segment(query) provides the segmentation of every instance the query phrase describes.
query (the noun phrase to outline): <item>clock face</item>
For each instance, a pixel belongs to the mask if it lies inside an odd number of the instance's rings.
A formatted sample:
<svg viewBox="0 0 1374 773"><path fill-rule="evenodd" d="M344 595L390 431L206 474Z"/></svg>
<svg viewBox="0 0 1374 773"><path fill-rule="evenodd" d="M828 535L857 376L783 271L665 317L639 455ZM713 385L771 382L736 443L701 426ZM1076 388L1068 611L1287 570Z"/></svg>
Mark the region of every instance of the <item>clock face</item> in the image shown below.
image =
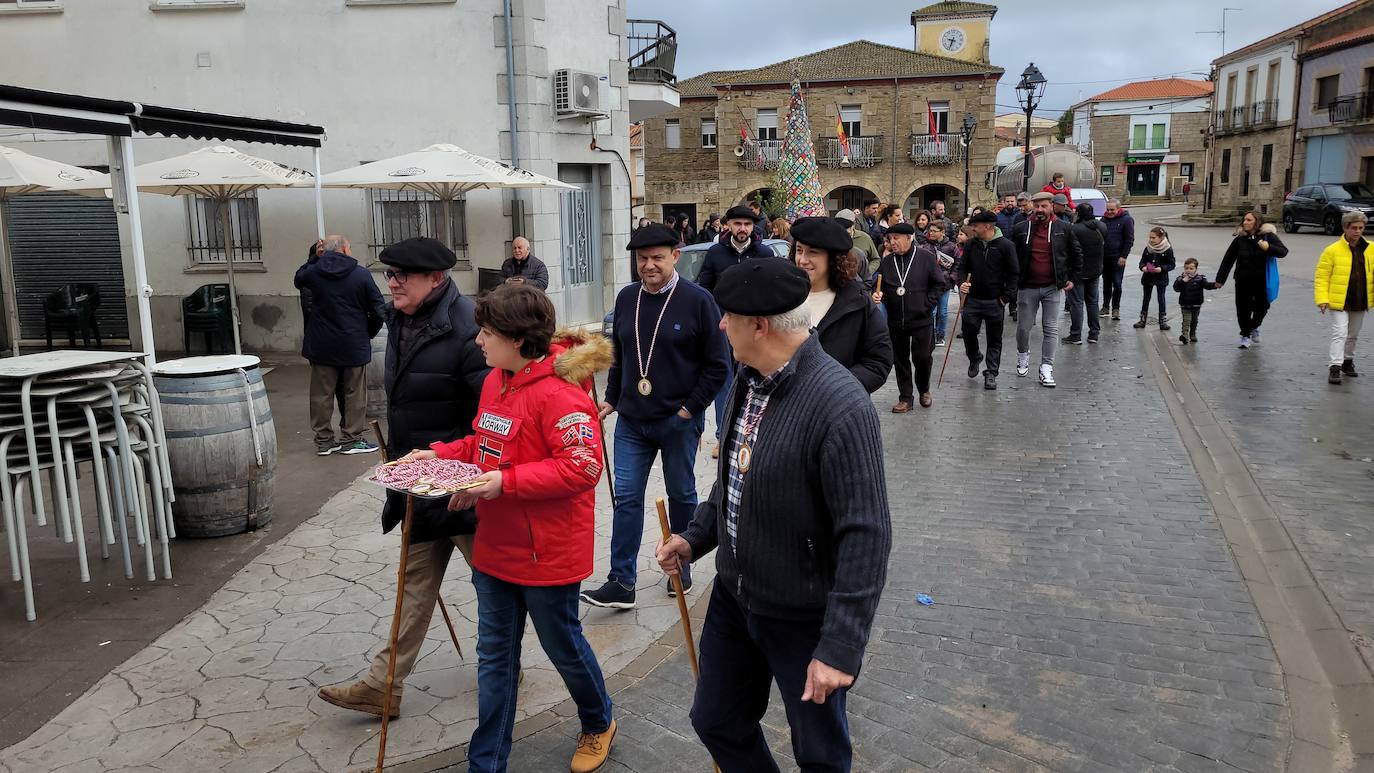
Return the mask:
<svg viewBox="0 0 1374 773"><path fill-rule="evenodd" d="M956 53L960 51L965 47L966 41L966 37L964 32L961 28L955 27L950 27L940 33L939 44L941 49L949 53Z"/></svg>

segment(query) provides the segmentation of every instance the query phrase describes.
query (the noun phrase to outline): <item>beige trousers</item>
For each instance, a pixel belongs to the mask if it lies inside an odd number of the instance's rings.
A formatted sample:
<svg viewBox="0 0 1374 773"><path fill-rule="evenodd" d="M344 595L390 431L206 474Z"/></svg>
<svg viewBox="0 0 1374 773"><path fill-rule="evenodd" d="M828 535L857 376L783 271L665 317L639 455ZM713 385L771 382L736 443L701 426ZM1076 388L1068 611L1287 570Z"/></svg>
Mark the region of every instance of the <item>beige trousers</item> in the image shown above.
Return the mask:
<svg viewBox="0 0 1374 773"><path fill-rule="evenodd" d="M339 404L340 418L339 424L340 432L337 442L348 445L362 438L366 428L366 366L340 368L312 363L309 390L309 409L312 428L317 446L326 446L335 442L335 434L332 427L332 419L336 402Z"/></svg>
<svg viewBox="0 0 1374 773"><path fill-rule="evenodd" d="M460 535L451 538L413 544L409 548L406 571L405 591L402 597L399 628L396 647L396 662L392 696L398 699L402 696L402 683L413 669L439 599L439 590L455 545L471 567L472 535ZM384 646L374 658L370 670L362 680L377 691L385 691L390 648Z"/></svg>

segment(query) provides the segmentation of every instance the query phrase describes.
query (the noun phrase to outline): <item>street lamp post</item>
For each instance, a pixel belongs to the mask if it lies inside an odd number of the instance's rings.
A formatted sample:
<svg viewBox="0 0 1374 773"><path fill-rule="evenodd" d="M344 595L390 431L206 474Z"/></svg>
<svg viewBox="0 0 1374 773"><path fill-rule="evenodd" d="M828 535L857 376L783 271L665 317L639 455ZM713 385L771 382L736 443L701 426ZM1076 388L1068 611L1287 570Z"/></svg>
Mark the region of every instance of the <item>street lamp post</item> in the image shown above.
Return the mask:
<svg viewBox="0 0 1374 773"><path fill-rule="evenodd" d="M1019 103L1025 112L1026 122L1026 132L1024 144L1022 190L1028 192L1031 169L1031 124L1033 113L1043 96L1046 86L1046 79L1032 62L1023 72L1020 81L1015 89Z"/></svg>
<svg viewBox="0 0 1374 773"><path fill-rule="evenodd" d="M961 128L961 141L964 147L964 212L965 218L971 210L970 175L971 153L971 145L977 126L977 118L970 112L966 111Z"/></svg>

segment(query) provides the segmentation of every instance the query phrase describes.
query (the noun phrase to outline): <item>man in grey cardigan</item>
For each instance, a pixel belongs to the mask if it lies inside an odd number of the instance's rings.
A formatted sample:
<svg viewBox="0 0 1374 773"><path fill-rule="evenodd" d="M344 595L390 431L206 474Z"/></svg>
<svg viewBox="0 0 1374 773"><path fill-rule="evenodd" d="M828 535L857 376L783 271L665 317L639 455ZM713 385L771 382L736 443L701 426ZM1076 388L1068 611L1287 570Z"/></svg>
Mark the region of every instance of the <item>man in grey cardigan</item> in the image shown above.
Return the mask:
<svg viewBox="0 0 1374 773"><path fill-rule="evenodd" d="M724 271L713 294L724 315L721 324L742 366L728 402L717 481L686 530L658 546L656 558L666 574L678 573L681 562L698 560L716 548L717 578L700 639L700 676L691 713L693 727L722 771L778 771L760 727L774 680L786 706L796 763L806 771L849 771L852 758L845 697L858 674L885 577L892 537L877 413L860 383L821 349L804 306L811 285L805 273L787 261L749 261Z"/></svg>

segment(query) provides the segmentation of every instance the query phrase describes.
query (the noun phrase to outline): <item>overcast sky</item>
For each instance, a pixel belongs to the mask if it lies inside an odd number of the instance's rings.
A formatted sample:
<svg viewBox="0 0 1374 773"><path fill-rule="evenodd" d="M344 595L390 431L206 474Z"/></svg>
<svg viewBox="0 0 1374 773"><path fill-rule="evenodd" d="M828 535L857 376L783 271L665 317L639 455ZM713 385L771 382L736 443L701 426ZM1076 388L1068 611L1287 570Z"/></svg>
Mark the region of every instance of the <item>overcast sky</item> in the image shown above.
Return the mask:
<svg viewBox="0 0 1374 773"><path fill-rule="evenodd" d="M1226 51L1231 51L1343 4L1344 0L1157 0L1147 2L1053 3L1020 0L994 3L1001 8L992 22L991 61L1006 70L999 84L997 113L1018 111L1014 87L1027 63L1034 61L1050 83L1038 114L1054 119L1073 103L1129 81L1172 76L1205 79L1210 61L1221 53L1221 36L1196 32L1221 29L1222 6L1242 8L1226 14ZM753 68L861 38L911 49L915 40L909 12L929 2L801 0L770 4L733 0L628 0L629 17L661 20L678 31L677 75L681 79L709 70ZM744 25L743 32L730 31L734 24Z"/></svg>

